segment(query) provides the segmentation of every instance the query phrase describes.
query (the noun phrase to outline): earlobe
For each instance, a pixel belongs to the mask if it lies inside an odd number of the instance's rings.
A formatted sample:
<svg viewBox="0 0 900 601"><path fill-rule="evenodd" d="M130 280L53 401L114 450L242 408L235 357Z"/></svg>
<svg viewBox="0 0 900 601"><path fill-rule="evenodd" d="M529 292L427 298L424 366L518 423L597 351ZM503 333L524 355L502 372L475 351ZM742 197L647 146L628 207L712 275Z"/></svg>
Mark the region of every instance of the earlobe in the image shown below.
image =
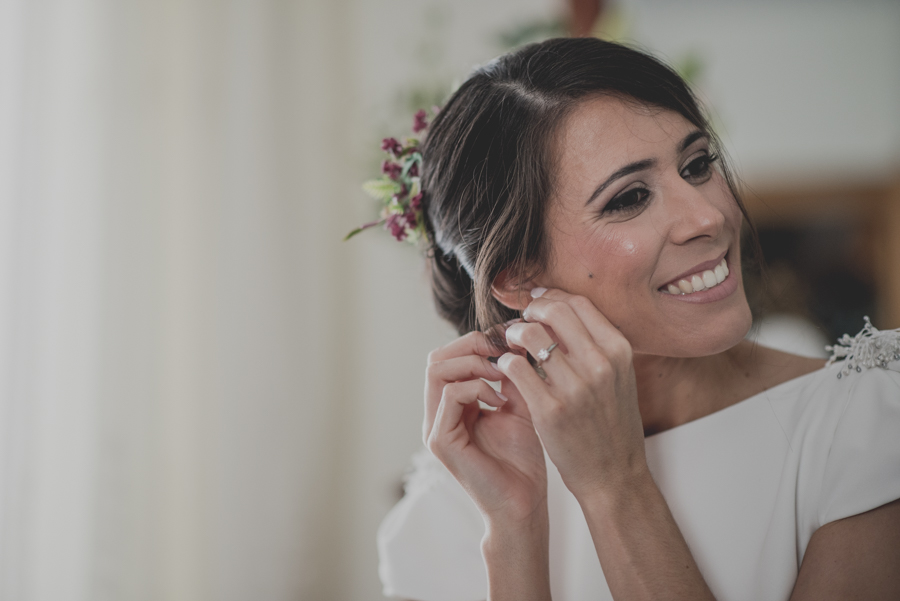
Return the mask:
<svg viewBox="0 0 900 601"><path fill-rule="evenodd" d="M537 285L530 279L522 281L510 274L510 270L508 269L500 273L495 279L491 287L491 291L494 298L503 305L511 309L518 311L524 310L532 300L530 290Z"/></svg>

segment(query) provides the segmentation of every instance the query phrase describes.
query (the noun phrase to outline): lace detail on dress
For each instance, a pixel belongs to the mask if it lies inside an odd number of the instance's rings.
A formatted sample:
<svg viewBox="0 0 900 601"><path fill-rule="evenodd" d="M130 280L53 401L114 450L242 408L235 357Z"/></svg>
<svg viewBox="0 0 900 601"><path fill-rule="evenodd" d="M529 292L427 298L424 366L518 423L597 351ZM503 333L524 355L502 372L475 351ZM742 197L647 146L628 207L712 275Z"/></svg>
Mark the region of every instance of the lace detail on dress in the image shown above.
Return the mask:
<svg viewBox="0 0 900 601"><path fill-rule="evenodd" d="M411 465L404 476L403 480L404 484L404 490L407 495L411 495L415 492L428 487L443 476L448 473L445 467L426 447L416 452L411 459Z"/></svg>
<svg viewBox="0 0 900 601"><path fill-rule="evenodd" d="M868 316L865 316L865 327L854 338L845 333L834 346L826 346L825 350L832 353L826 365L830 365L839 360L845 360L844 366L837 375L838 379L848 375L853 371L860 372L864 369L875 367L888 368L889 363L900 361L900 329L881 331L873 326Z"/></svg>

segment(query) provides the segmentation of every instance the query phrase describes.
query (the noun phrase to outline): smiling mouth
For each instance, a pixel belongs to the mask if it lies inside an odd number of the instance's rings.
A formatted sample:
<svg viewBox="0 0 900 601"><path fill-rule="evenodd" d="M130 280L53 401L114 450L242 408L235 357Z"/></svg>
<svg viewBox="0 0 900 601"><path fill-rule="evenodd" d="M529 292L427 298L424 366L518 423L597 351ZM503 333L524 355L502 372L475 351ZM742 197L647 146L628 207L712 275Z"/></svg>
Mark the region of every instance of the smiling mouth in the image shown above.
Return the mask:
<svg viewBox="0 0 900 601"><path fill-rule="evenodd" d="M724 258L714 269L702 271L685 277L660 288L660 291L666 294L677 295L687 295L716 287L724 281L729 276L729 271L726 259Z"/></svg>

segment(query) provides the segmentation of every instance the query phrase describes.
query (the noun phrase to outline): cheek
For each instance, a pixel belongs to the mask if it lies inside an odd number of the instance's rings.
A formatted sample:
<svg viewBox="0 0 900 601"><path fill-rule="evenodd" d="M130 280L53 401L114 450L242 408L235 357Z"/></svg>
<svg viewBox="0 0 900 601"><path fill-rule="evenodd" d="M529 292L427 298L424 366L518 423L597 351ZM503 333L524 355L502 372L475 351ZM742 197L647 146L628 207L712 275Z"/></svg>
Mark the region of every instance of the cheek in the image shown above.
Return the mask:
<svg viewBox="0 0 900 601"><path fill-rule="evenodd" d="M599 233L595 242L596 251L612 257L621 258L625 258L635 256L638 252L640 245L640 241L635 239L626 228L606 227Z"/></svg>
<svg viewBox="0 0 900 601"><path fill-rule="evenodd" d="M622 306L621 298L625 295L633 296L634 288L647 281L653 265L647 258L652 256L652 240L647 240L646 229L631 227L633 223L620 223L600 226L588 235L570 239L566 250L558 253L557 273L566 275L558 280L558 286L572 293L588 297L601 309Z"/></svg>
<svg viewBox="0 0 900 601"><path fill-rule="evenodd" d="M637 275L643 262L642 257L648 254L647 250L651 245L639 228L628 227L630 224L619 223L601 226L589 236L584 237L577 246L577 253L581 262L590 268L595 280L599 281L634 280L632 276Z"/></svg>

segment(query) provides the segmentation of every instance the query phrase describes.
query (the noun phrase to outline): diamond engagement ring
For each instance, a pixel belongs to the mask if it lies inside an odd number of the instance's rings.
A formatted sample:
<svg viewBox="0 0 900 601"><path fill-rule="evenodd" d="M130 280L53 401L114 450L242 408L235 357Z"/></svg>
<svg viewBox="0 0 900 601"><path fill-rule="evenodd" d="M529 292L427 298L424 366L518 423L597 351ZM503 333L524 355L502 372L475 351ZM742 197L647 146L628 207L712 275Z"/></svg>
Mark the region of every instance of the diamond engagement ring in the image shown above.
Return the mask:
<svg viewBox="0 0 900 601"><path fill-rule="evenodd" d="M558 345L558 343L552 343L549 347L539 350L537 354L537 358L542 362L546 361L550 358L550 354Z"/></svg>
<svg viewBox="0 0 900 601"><path fill-rule="evenodd" d="M558 343L552 343L549 347L541 349L536 353L537 361L534 367L535 370L542 379L546 379L547 375L542 366L543 362L548 360L552 351L558 346Z"/></svg>

